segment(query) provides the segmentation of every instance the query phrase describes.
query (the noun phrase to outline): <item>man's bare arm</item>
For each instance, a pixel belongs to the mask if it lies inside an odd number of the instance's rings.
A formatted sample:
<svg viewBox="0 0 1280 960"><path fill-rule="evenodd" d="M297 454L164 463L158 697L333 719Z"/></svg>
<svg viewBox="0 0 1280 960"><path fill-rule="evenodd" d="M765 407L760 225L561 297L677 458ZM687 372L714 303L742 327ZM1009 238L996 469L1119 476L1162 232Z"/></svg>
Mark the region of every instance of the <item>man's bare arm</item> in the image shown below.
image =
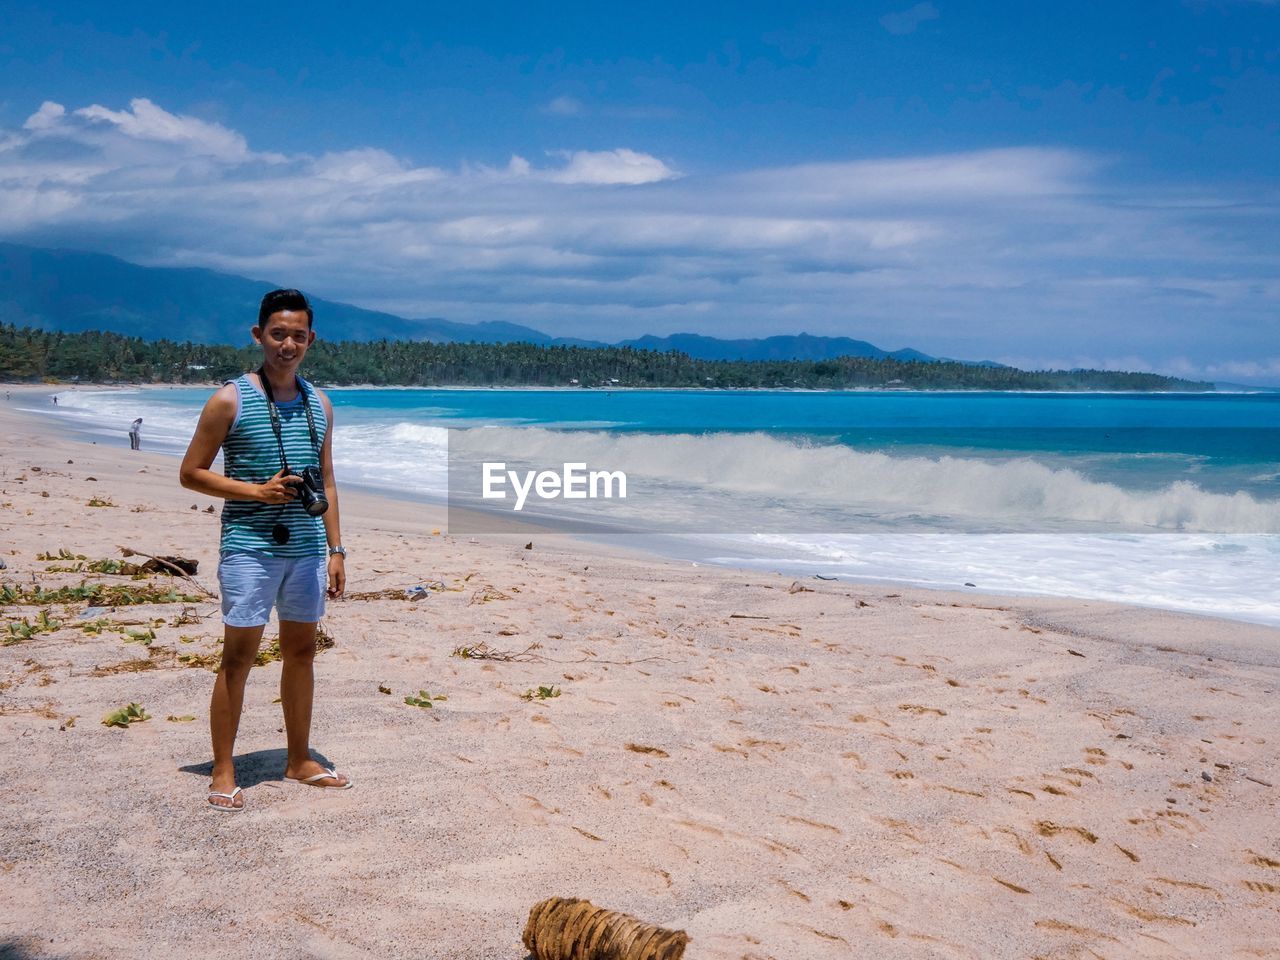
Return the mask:
<svg viewBox="0 0 1280 960"><path fill-rule="evenodd" d="M236 387L228 383L220 388L206 404L180 468L180 481L183 487L209 496L232 500L256 501L266 503L284 503L297 496L293 486L299 479L295 477L283 477L283 470L264 484L254 484L227 477L210 469L234 421L236 412Z"/></svg>
<svg viewBox="0 0 1280 960"><path fill-rule="evenodd" d="M321 464L324 477L326 497L330 506L323 516L327 542L331 547L341 545L340 521L337 486L333 467L332 452L334 429L334 415L331 403L326 395L319 393L328 424L321 452ZM342 555L334 555L329 558L328 568L329 580L328 596L336 598L343 595L346 583L345 560Z"/></svg>

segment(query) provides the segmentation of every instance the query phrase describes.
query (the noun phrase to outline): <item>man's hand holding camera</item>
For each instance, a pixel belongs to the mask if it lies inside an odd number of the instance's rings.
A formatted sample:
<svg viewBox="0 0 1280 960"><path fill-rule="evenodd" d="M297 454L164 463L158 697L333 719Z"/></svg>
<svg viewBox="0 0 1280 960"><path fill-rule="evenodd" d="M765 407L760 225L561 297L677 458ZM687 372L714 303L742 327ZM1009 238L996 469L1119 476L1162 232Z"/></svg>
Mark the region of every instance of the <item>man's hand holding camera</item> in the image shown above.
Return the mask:
<svg viewBox="0 0 1280 960"><path fill-rule="evenodd" d="M264 483L258 486L256 499L267 504L284 504L296 498L298 494L295 486L302 482L302 478L282 468L278 473Z"/></svg>

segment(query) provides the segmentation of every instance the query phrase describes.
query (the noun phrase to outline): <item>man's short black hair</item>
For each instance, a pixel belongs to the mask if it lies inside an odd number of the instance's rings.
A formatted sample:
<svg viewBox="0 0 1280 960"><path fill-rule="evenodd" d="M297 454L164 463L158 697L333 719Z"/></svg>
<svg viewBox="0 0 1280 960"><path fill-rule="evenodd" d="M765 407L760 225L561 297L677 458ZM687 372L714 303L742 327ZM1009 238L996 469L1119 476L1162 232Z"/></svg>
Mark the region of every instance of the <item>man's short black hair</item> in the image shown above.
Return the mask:
<svg viewBox="0 0 1280 960"><path fill-rule="evenodd" d="M288 288L274 290L266 294L261 301L258 319L258 327L264 327L272 314L282 311L306 311L309 329L313 324L313 311L305 295L297 289Z"/></svg>

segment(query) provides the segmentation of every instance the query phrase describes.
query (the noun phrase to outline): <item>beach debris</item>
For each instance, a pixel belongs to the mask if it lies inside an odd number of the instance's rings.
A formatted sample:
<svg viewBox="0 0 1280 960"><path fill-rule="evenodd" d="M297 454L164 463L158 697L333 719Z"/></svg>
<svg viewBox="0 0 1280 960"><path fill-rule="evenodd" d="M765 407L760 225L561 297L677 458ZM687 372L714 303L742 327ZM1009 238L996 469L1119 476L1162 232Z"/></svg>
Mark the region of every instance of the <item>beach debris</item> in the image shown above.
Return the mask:
<svg viewBox="0 0 1280 960"><path fill-rule="evenodd" d="M533 548L533 542L529 540L525 545L523 549L531 551Z"/></svg>
<svg viewBox="0 0 1280 960"><path fill-rule="evenodd" d="M757 619L759 620L770 619L770 617L766 615L758 615L738 613L729 614L729 619Z"/></svg>
<svg viewBox="0 0 1280 960"><path fill-rule="evenodd" d="M815 574L813 578L823 581L836 581L839 577L831 575Z"/></svg>
<svg viewBox="0 0 1280 960"><path fill-rule="evenodd" d="M631 915L594 906L589 900L553 897L539 902L531 909L523 932L522 941L534 960L681 960L690 939L685 931L662 928L646 923Z"/></svg>
<svg viewBox="0 0 1280 960"><path fill-rule="evenodd" d="M111 508L117 506L108 498L94 496L85 504L90 507L103 508Z"/></svg>
<svg viewBox="0 0 1280 960"><path fill-rule="evenodd" d="M560 688L553 686L540 686L535 690L531 688L521 695L521 699L530 702L536 700L543 701L559 697L561 694Z"/></svg>
<svg viewBox="0 0 1280 960"><path fill-rule="evenodd" d="M193 715L183 715L179 716L175 715L170 715L166 718L168 722L176 722L180 723L191 722L197 718Z"/></svg>
<svg viewBox="0 0 1280 960"><path fill-rule="evenodd" d="M976 587L976 584L975 584L971 582L965 582L964 585L966 587Z"/></svg>
<svg viewBox="0 0 1280 960"><path fill-rule="evenodd" d="M266 647L259 650L255 656L254 666L264 666L284 659L278 635ZM315 641L317 653L333 648L336 644L334 640L325 629L323 623L317 625ZM204 665L203 663L187 662L183 656L179 656L179 660L182 660L192 666ZM193 655L192 660L198 659L198 655Z"/></svg>
<svg viewBox="0 0 1280 960"><path fill-rule="evenodd" d="M88 476L87 478L86 476L86 482L98 482L96 477L92 476Z"/></svg>
<svg viewBox="0 0 1280 960"><path fill-rule="evenodd" d="M1273 786L1273 784L1265 780L1248 775L1244 775L1244 779L1269 788Z"/></svg>
<svg viewBox="0 0 1280 960"><path fill-rule="evenodd" d="M169 626L175 627L200 623L203 619L212 614L200 614L195 607L189 606L184 606L180 614L178 615L169 622Z"/></svg>
<svg viewBox="0 0 1280 960"><path fill-rule="evenodd" d="M451 656L467 659L485 660L503 662L538 662L543 659L532 651L540 647L539 643L533 643L521 651L515 652L489 647L485 642L479 642L471 645L458 646L453 649Z"/></svg>
<svg viewBox="0 0 1280 960"><path fill-rule="evenodd" d="M59 629L63 625L63 621L50 618L47 610L42 610L37 616L34 623L28 621L25 617L20 621L11 621L7 624L6 633L2 643L6 646L15 645L42 633L53 632Z"/></svg>
<svg viewBox="0 0 1280 960"><path fill-rule="evenodd" d="M660 748L649 745L628 742L624 747L629 751L642 754L653 755L662 758L667 758L670 756L668 752Z"/></svg>
<svg viewBox="0 0 1280 960"><path fill-rule="evenodd" d="M1085 658L1084 654L1080 652L1070 648L1067 649L1068 654L1074 656L1078 657Z"/></svg>
<svg viewBox="0 0 1280 960"><path fill-rule="evenodd" d="M199 564L198 560L177 556L164 556L152 555L144 551L118 544L117 548L124 557L141 556L147 558L148 562L141 565L142 570L150 572L167 572L182 576L191 577L197 573Z"/></svg>
<svg viewBox="0 0 1280 960"><path fill-rule="evenodd" d="M135 673L151 671L159 668L155 659L148 658L136 658L109 665L96 667L91 674L96 677L109 676L125 673Z"/></svg>
<svg viewBox="0 0 1280 960"><path fill-rule="evenodd" d="M336 647L336 638L332 635L325 620L321 620L317 625L316 632L316 647L317 653Z"/></svg>
<svg viewBox="0 0 1280 960"><path fill-rule="evenodd" d="M491 584L484 584L473 593L468 605L473 605L498 600L509 600L510 596L498 590Z"/></svg>
<svg viewBox="0 0 1280 960"><path fill-rule="evenodd" d="M193 511L198 511L199 509L198 505L196 504L192 504L190 508Z"/></svg>
<svg viewBox="0 0 1280 960"><path fill-rule="evenodd" d="M65 462L69 465L74 463L75 462L71 459L69 459Z"/></svg>
<svg viewBox="0 0 1280 960"><path fill-rule="evenodd" d="M180 654L177 658L179 663L187 667L196 668L209 667L216 673L220 665L221 655L217 653L211 654L196 654Z"/></svg>
<svg viewBox="0 0 1280 960"><path fill-rule="evenodd" d="M7 563L2 559L0 559L0 570L8 569L7 568Z"/></svg>
<svg viewBox="0 0 1280 960"><path fill-rule="evenodd" d="M141 631L133 630L126 630L124 643L140 643L148 647L156 637L155 631L151 627Z"/></svg>
<svg viewBox="0 0 1280 960"><path fill-rule="evenodd" d="M378 692L387 695L391 695L392 691L391 687L385 684L380 684L378 687Z"/></svg>
<svg viewBox="0 0 1280 960"><path fill-rule="evenodd" d="M194 575L198 570L198 561L180 556L156 556L137 549L122 545L117 545L117 549L126 557L139 556L147 558L147 562L139 566L139 572L149 573L154 572L170 573L190 582L210 599L219 599L218 595L195 579ZM192 597L183 599L197 600L200 598Z"/></svg>
<svg viewBox="0 0 1280 960"><path fill-rule="evenodd" d="M385 599L406 600L415 601L427 596L429 592L441 592L446 589L443 581L436 580L408 588L388 588L383 590L347 593L344 599L363 601L372 601Z"/></svg>
<svg viewBox="0 0 1280 960"><path fill-rule="evenodd" d="M1211 774L1206 771L1202 771L1201 776L1202 780L1206 782L1212 782L1213 778Z"/></svg>
<svg viewBox="0 0 1280 960"><path fill-rule="evenodd" d="M0 606L12 604L45 606L50 604L86 601L95 606L108 607L141 604L185 602L199 602L204 598L183 593L171 588L164 588L151 584L108 584L83 582L78 585L47 590L39 586L28 588L6 584L0 587Z"/></svg>
<svg viewBox="0 0 1280 960"><path fill-rule="evenodd" d="M215 514L215 507L211 504L206 507L206 508L203 512L207 514Z"/></svg>
<svg viewBox="0 0 1280 960"><path fill-rule="evenodd" d="M417 696L407 696L403 699L405 704L429 709L433 707L433 701L444 701L448 699L446 695L441 694L432 696L425 690L420 690Z"/></svg>
<svg viewBox="0 0 1280 960"><path fill-rule="evenodd" d="M574 659L558 659L531 652L542 647L536 641L521 651L516 652L492 648L483 642L474 644L455 647L450 655L458 658L504 662L522 662L551 663L565 665L585 663L605 664L621 666L629 666L649 662L678 662L662 656L654 656L625 660L613 660L591 656Z"/></svg>
<svg viewBox="0 0 1280 960"><path fill-rule="evenodd" d="M788 590L789 595L803 592L814 592L813 588L802 585L799 581L793 581Z"/></svg>
<svg viewBox="0 0 1280 960"><path fill-rule="evenodd" d="M133 723L144 722L152 718L139 703L130 702L127 706L120 708L105 715L101 722L108 727L115 727L126 728Z"/></svg>

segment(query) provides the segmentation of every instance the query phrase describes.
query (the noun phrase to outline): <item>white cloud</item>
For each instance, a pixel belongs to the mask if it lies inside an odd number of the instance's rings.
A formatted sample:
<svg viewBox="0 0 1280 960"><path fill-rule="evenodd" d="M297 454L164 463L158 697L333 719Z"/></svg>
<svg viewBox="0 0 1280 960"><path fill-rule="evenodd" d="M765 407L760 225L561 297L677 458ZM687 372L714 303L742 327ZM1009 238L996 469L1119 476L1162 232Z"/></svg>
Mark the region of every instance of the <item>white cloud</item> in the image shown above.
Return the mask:
<svg viewBox="0 0 1280 960"><path fill-rule="evenodd" d="M23 125L23 129L30 131L39 131L51 129L65 116L65 106L52 101L44 101L36 112L29 116Z"/></svg>
<svg viewBox="0 0 1280 960"><path fill-rule="evenodd" d="M544 112L560 116L580 116L586 111L582 102L572 96L558 96L545 105Z"/></svg>
<svg viewBox="0 0 1280 960"><path fill-rule="evenodd" d="M185 116L169 113L145 98L137 98L130 101L130 110L114 111L96 104L74 111L75 115L91 122L110 124L128 136L137 139L178 144L196 155L205 155L229 161L248 159L249 153L244 137L220 125Z"/></svg>
<svg viewBox="0 0 1280 960"><path fill-rule="evenodd" d="M930 2L922 2L906 10L888 13L880 18L881 25L889 32L896 35L906 35L914 32L922 22L938 19L940 15L934 4Z"/></svg>
<svg viewBox="0 0 1280 960"><path fill-rule="evenodd" d="M579 184L627 184L634 185L652 183L673 178L677 174L656 157L625 148L606 151L584 151L562 152L558 154L567 158L565 167L551 175L550 179L560 183Z"/></svg>
<svg viewBox="0 0 1280 960"><path fill-rule="evenodd" d="M740 178L746 187L806 196L813 200L855 200L862 202L885 199L897 202L925 199L930 201L985 202L995 196L1026 196L1041 197L1077 192L1086 187L1085 177L1098 166L1094 158L1079 152L1052 148L1008 148L935 155L837 163L808 164L744 174Z"/></svg>
<svg viewBox="0 0 1280 960"><path fill-rule="evenodd" d="M308 288L319 295L412 315L522 322L560 334L608 339L691 329L733 337L790 332L857 336L890 348L912 346L939 355L1076 365L1168 368L1179 357L1197 357L1196 370L1236 360L1271 356L1280 289L1280 217L1255 188L1212 192L1179 184L1120 186L1117 162L1062 148L1027 147L798 165L727 174L680 176L667 161L637 149L563 151L536 165L517 153L504 164L446 169L417 163L373 146L321 154L274 155L252 149L236 130L184 117L139 99L127 111L42 105L21 129L0 130L0 236L14 241L94 249L157 265L201 265Z"/></svg>
<svg viewBox="0 0 1280 960"><path fill-rule="evenodd" d="M384 187L438 179L445 175L436 168L416 168L380 149L365 148L354 150L326 153L315 159L309 166L309 172L315 176L323 179L363 185L367 187Z"/></svg>

